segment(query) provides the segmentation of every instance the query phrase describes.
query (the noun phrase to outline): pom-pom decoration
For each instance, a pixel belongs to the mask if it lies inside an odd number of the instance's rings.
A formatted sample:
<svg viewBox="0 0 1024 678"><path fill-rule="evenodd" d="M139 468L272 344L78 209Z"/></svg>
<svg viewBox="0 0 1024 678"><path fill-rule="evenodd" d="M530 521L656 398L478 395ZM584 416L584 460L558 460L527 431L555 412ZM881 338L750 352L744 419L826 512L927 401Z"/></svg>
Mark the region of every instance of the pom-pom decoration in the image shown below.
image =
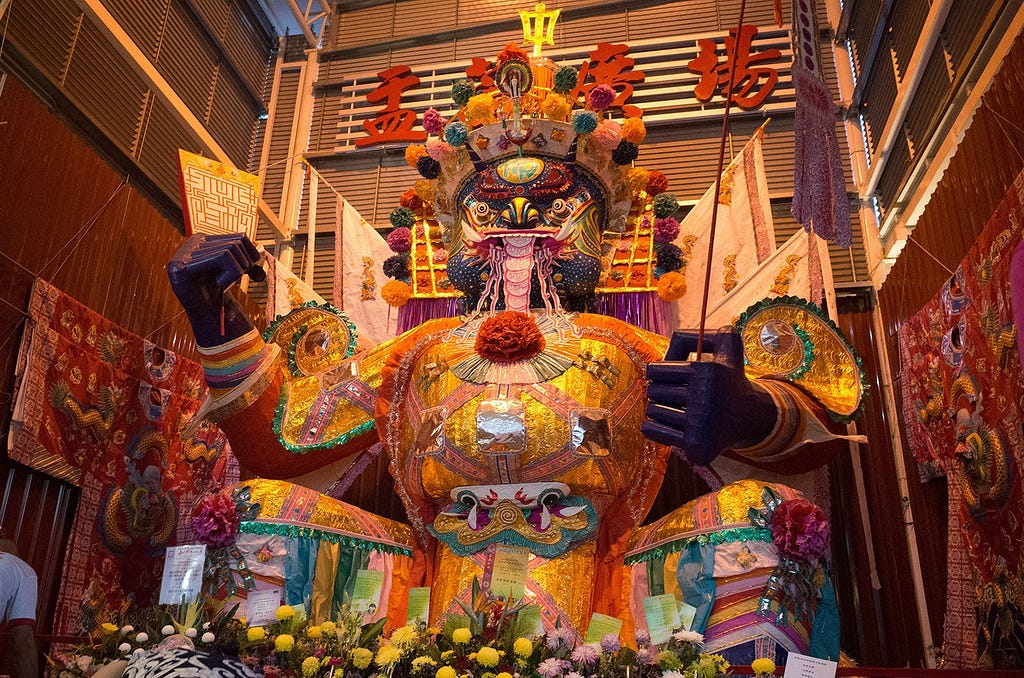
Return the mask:
<svg viewBox="0 0 1024 678"><path fill-rule="evenodd" d="M627 118L622 124L622 133L623 139L635 144L641 144L646 136L646 128L641 118Z"/></svg>
<svg viewBox="0 0 1024 678"><path fill-rule="evenodd" d="M436 160L426 155L425 155L416 161L416 168L420 175L427 179L434 179L439 176L441 168L440 163Z"/></svg>
<svg viewBox="0 0 1024 678"><path fill-rule="evenodd" d="M612 158L616 165L628 165L637 158L639 150L637 145L623 138L612 152Z"/></svg>
<svg viewBox="0 0 1024 678"><path fill-rule="evenodd" d="M415 168L419 159L427 155L427 152L425 146L420 144L411 144L405 148L405 158L408 165Z"/></svg>
<svg viewBox="0 0 1024 678"><path fill-rule="evenodd" d="M609 107L617 96L615 90L610 86L606 84L600 84L591 90L588 97L589 107L596 111L603 111Z"/></svg>
<svg viewBox="0 0 1024 678"><path fill-rule="evenodd" d="M426 148L428 156L440 163L447 163L453 160L457 156L458 150L446 142L439 139L432 139L427 141Z"/></svg>
<svg viewBox="0 0 1024 678"><path fill-rule="evenodd" d="M775 508L771 521L771 529L773 541L781 554L791 559L808 562L817 561L828 549L830 537L830 525L822 509L806 499L790 499L781 503Z"/></svg>
<svg viewBox="0 0 1024 678"><path fill-rule="evenodd" d="M401 254L396 254L384 260L382 264L382 268L385 275L396 280L401 280L408 279L410 274L409 261L408 256Z"/></svg>
<svg viewBox="0 0 1024 678"><path fill-rule="evenodd" d="M468 130L466 124L460 121L449 123L444 129L444 139L451 147L459 147L465 144L468 138Z"/></svg>
<svg viewBox="0 0 1024 678"><path fill-rule="evenodd" d="M451 95L453 100L460 108L466 106L473 95L474 87L470 81L465 80L453 82Z"/></svg>
<svg viewBox="0 0 1024 678"><path fill-rule="evenodd" d="M564 121L567 117L571 109L571 104L566 97L556 94L550 94L544 100L541 106L541 111L547 119L557 121Z"/></svg>
<svg viewBox="0 0 1024 678"><path fill-rule="evenodd" d="M409 188L400 196L399 203L401 206L412 210L416 212L422 209L424 205L423 199L417 194L415 188Z"/></svg>
<svg viewBox="0 0 1024 678"><path fill-rule="evenodd" d="M501 65L511 60L528 61L530 56L515 42L508 42L502 51L497 54L497 63Z"/></svg>
<svg viewBox="0 0 1024 678"><path fill-rule="evenodd" d="M621 141L621 128L619 124L611 120L602 120L592 134L592 138L597 145L608 151L615 149Z"/></svg>
<svg viewBox="0 0 1024 678"><path fill-rule="evenodd" d="M655 245L656 263L657 267L666 272L677 271L682 268L682 252L680 248L674 244L670 243Z"/></svg>
<svg viewBox="0 0 1024 678"><path fill-rule="evenodd" d="M400 307L407 303L412 294L412 286L400 280L392 280L381 287L381 298L388 304L393 307Z"/></svg>
<svg viewBox="0 0 1024 678"><path fill-rule="evenodd" d="M672 215L678 209L678 204L675 195L668 193L661 193L656 195L653 201L653 213L656 218L666 218ZM650 185L650 179L647 184Z"/></svg>
<svg viewBox="0 0 1024 678"><path fill-rule="evenodd" d="M570 66L563 66L556 71L553 77L553 92L560 94L565 94L571 92L576 86L578 82L578 71L574 68Z"/></svg>
<svg viewBox="0 0 1024 678"><path fill-rule="evenodd" d="M686 280L683 274L675 271L671 271L663 274L658 280L657 287L657 294L663 301L670 302L675 301L683 297L686 293Z"/></svg>
<svg viewBox="0 0 1024 678"><path fill-rule="evenodd" d="M235 500L223 493L217 493L204 496L196 505L192 512L191 519L191 526L198 541L212 548L220 548L233 545L239 529L240 519Z"/></svg>
<svg viewBox="0 0 1024 678"><path fill-rule="evenodd" d="M415 215L412 210L406 207L397 207L389 214L389 220L393 227L398 228L410 228L415 222Z"/></svg>
<svg viewBox="0 0 1024 678"><path fill-rule="evenodd" d="M390 249L394 252L400 254L408 253L411 249L412 243L412 233L410 229L406 227L400 227L393 230L387 235L387 243Z"/></svg>
<svg viewBox="0 0 1024 678"><path fill-rule="evenodd" d="M596 114L591 111L575 111L572 116L572 124L575 133L580 135L592 133L597 127L598 123Z"/></svg>
<svg viewBox="0 0 1024 678"><path fill-rule="evenodd" d="M648 181L650 172L642 167L634 167L629 169L626 180L631 192L636 193L645 187Z"/></svg>
<svg viewBox="0 0 1024 678"><path fill-rule="evenodd" d="M466 116L483 124L489 124L494 122L494 101L491 93L483 93L471 97L465 106L465 110Z"/></svg>
<svg viewBox="0 0 1024 678"><path fill-rule="evenodd" d="M677 238L680 232L680 224L675 218L671 217L655 219L653 230L653 238L656 243L671 243Z"/></svg>
<svg viewBox="0 0 1024 678"><path fill-rule="evenodd" d="M668 187L668 179L660 170L654 170L649 173L648 181L646 185L646 192L652 196L656 196L666 191Z"/></svg>
<svg viewBox="0 0 1024 678"><path fill-rule="evenodd" d="M445 121L439 112L433 108L429 108L423 115L422 124L425 131L430 135L439 135L444 127Z"/></svg>
<svg viewBox="0 0 1024 678"><path fill-rule="evenodd" d="M425 179L420 179L415 181L412 189L424 204L429 205L434 203L436 196L436 189L433 183Z"/></svg>
<svg viewBox="0 0 1024 678"><path fill-rule="evenodd" d="M539 354L545 348L545 339L531 314L513 311L504 311L488 318L480 325L474 347L478 355L494 363L505 364L526 360Z"/></svg>

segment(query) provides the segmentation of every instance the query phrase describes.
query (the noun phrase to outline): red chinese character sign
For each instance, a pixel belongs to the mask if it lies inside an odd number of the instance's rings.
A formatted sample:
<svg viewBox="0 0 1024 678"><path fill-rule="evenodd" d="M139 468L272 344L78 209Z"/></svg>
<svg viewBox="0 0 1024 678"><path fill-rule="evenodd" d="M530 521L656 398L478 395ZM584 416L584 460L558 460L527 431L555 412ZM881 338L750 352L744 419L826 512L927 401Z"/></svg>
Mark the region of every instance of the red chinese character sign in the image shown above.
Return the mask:
<svg viewBox="0 0 1024 678"><path fill-rule="evenodd" d="M577 87L572 94L578 95L582 93L585 97L594 88L602 84L606 84L616 91L616 96L611 105L618 107L626 106L634 91L634 85L645 81L645 72L633 69L636 60L629 57L629 46L624 44L598 43L595 50L590 53L589 60L583 63L580 69Z"/></svg>
<svg viewBox="0 0 1024 678"><path fill-rule="evenodd" d="M365 96L368 102L375 103L384 102L384 108L380 110L374 118L362 123L369 135L355 140L355 146L360 147L390 142L411 142L424 141L427 136L425 131L414 129L418 118L414 111L401 108L402 92L420 85L420 79L412 73L409 66L399 65L378 73L381 84Z"/></svg>
<svg viewBox="0 0 1024 678"><path fill-rule="evenodd" d="M755 53L751 51L753 39L759 31L755 26L743 25L738 32L732 28L725 39L725 60L720 60L716 43L709 39L699 39L700 54L688 63L689 70L700 75L700 80L694 88L695 97L702 102L710 101L720 89L723 97L730 96L735 104L748 111L760 107L771 93L778 82L778 74L775 68L765 65L781 58L781 51L774 48ZM731 87L728 77L735 64L735 71Z"/></svg>

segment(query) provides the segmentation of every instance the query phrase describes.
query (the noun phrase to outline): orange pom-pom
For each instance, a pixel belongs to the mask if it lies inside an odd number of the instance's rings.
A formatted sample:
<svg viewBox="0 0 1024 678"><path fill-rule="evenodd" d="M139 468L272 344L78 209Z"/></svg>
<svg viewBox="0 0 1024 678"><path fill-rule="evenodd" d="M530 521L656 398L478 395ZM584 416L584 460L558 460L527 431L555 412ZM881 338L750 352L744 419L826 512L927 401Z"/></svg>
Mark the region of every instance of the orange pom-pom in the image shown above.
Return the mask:
<svg viewBox="0 0 1024 678"><path fill-rule="evenodd" d="M409 188L400 196L399 203L402 207L409 208L415 212L421 210L423 206L423 201L416 193L414 188Z"/></svg>
<svg viewBox="0 0 1024 678"><path fill-rule="evenodd" d="M668 187L668 179L663 173L658 170L654 170L650 172L646 188L647 193L652 196L658 195L666 191Z"/></svg>
<svg viewBox="0 0 1024 678"><path fill-rule="evenodd" d="M478 355L494 363L504 364L522 361L536 356L545 348L546 342L544 337L532 315L514 311L504 311L488 318L480 325L474 347Z"/></svg>
<svg viewBox="0 0 1024 678"><path fill-rule="evenodd" d="M628 170L627 177L627 183L632 193L636 193L645 187L648 181L650 172L642 167L632 167Z"/></svg>
<svg viewBox="0 0 1024 678"><path fill-rule="evenodd" d="M408 284L399 280L394 280L385 284L381 289L381 295L384 301L393 307L399 307L407 303L412 294L412 287Z"/></svg>
<svg viewBox="0 0 1024 678"><path fill-rule="evenodd" d="M416 144L410 144L405 150L405 158L407 163L412 167L416 167L419 159L427 155L426 149L424 145Z"/></svg>
<svg viewBox="0 0 1024 678"><path fill-rule="evenodd" d="M646 128L641 118L627 118L622 124L622 137L631 143L638 144L642 143L646 136Z"/></svg>
<svg viewBox="0 0 1024 678"><path fill-rule="evenodd" d="M657 289L658 296L663 300L669 302L677 300L683 297L686 293L686 283L685 276L681 273L672 271L664 273L658 280Z"/></svg>

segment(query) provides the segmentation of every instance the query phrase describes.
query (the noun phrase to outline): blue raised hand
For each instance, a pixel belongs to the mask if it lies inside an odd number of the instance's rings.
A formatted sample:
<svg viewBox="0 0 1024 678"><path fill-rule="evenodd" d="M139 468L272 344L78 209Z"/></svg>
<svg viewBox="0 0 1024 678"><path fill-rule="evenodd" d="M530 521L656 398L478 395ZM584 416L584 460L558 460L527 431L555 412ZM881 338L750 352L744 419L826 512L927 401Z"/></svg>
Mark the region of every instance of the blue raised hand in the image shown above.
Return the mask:
<svg viewBox="0 0 1024 678"><path fill-rule="evenodd" d="M701 362L691 362L687 360L697 346L697 333L679 330L674 333L664 361L650 363L647 368L649 402L641 431L651 440L682 448L688 459L697 464L707 464L725 450L734 447L746 447L760 442L771 432L778 414L771 397L746 378L743 369L742 343L738 334L730 329L705 335L702 352L714 354L714 359Z"/></svg>
<svg viewBox="0 0 1024 678"><path fill-rule="evenodd" d="M205 347L220 345L251 331L253 326L239 305L226 291L246 273L259 281L266 277L259 264L261 255L251 241L243 235L211 235L197 234L186 239L174 254L167 266L168 276L173 290L188 315L199 345Z"/></svg>

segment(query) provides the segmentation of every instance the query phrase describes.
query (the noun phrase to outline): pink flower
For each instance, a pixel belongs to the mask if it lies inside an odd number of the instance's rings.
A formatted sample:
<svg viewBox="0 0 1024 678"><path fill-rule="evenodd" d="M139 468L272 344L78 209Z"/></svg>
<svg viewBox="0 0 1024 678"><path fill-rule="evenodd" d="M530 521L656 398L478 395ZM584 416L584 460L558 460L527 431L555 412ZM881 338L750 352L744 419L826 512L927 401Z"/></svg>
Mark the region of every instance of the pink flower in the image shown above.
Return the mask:
<svg viewBox="0 0 1024 678"><path fill-rule="evenodd" d="M562 668L561 661L553 657L544 660L538 665L537 672L544 678L553 678L562 675Z"/></svg>
<svg viewBox="0 0 1024 678"><path fill-rule="evenodd" d="M616 122L609 120L602 120L592 134L592 138L596 144L609 151L616 148L621 140L621 126Z"/></svg>
<svg viewBox="0 0 1024 678"><path fill-rule="evenodd" d="M443 118L435 108L429 108L423 115L422 125L425 131L430 135L436 136L440 134L444 126L445 122Z"/></svg>
<svg viewBox="0 0 1024 678"><path fill-rule="evenodd" d="M655 242L664 243L669 243L674 241L678 236L680 232L680 224L675 218L669 217L655 219L653 231L653 235Z"/></svg>
<svg viewBox="0 0 1024 678"><path fill-rule="evenodd" d="M586 666L595 666L600 658L601 646L596 643L585 643L576 647L573 651L571 656L572 660L580 663Z"/></svg>
<svg viewBox="0 0 1024 678"><path fill-rule="evenodd" d="M231 498L222 493L218 493L204 496L197 504L193 510L191 518L193 530L198 540L208 546L217 548L229 546L233 543L238 531L240 522L235 503Z"/></svg>
<svg viewBox="0 0 1024 678"><path fill-rule="evenodd" d="M589 95L589 101L590 107L594 110L601 111L607 109L612 103L616 96L616 92L608 84L601 84L592 89Z"/></svg>
<svg viewBox="0 0 1024 678"><path fill-rule="evenodd" d="M780 504L773 513L771 527L773 541L781 554L791 559L812 562L821 557L828 549L830 537L830 526L824 513L818 506L805 499L791 499Z"/></svg>
<svg viewBox="0 0 1024 678"><path fill-rule="evenodd" d="M440 264L446 262L448 258L448 253L446 249L442 248L438 248L433 250L432 258L434 263Z"/></svg>

